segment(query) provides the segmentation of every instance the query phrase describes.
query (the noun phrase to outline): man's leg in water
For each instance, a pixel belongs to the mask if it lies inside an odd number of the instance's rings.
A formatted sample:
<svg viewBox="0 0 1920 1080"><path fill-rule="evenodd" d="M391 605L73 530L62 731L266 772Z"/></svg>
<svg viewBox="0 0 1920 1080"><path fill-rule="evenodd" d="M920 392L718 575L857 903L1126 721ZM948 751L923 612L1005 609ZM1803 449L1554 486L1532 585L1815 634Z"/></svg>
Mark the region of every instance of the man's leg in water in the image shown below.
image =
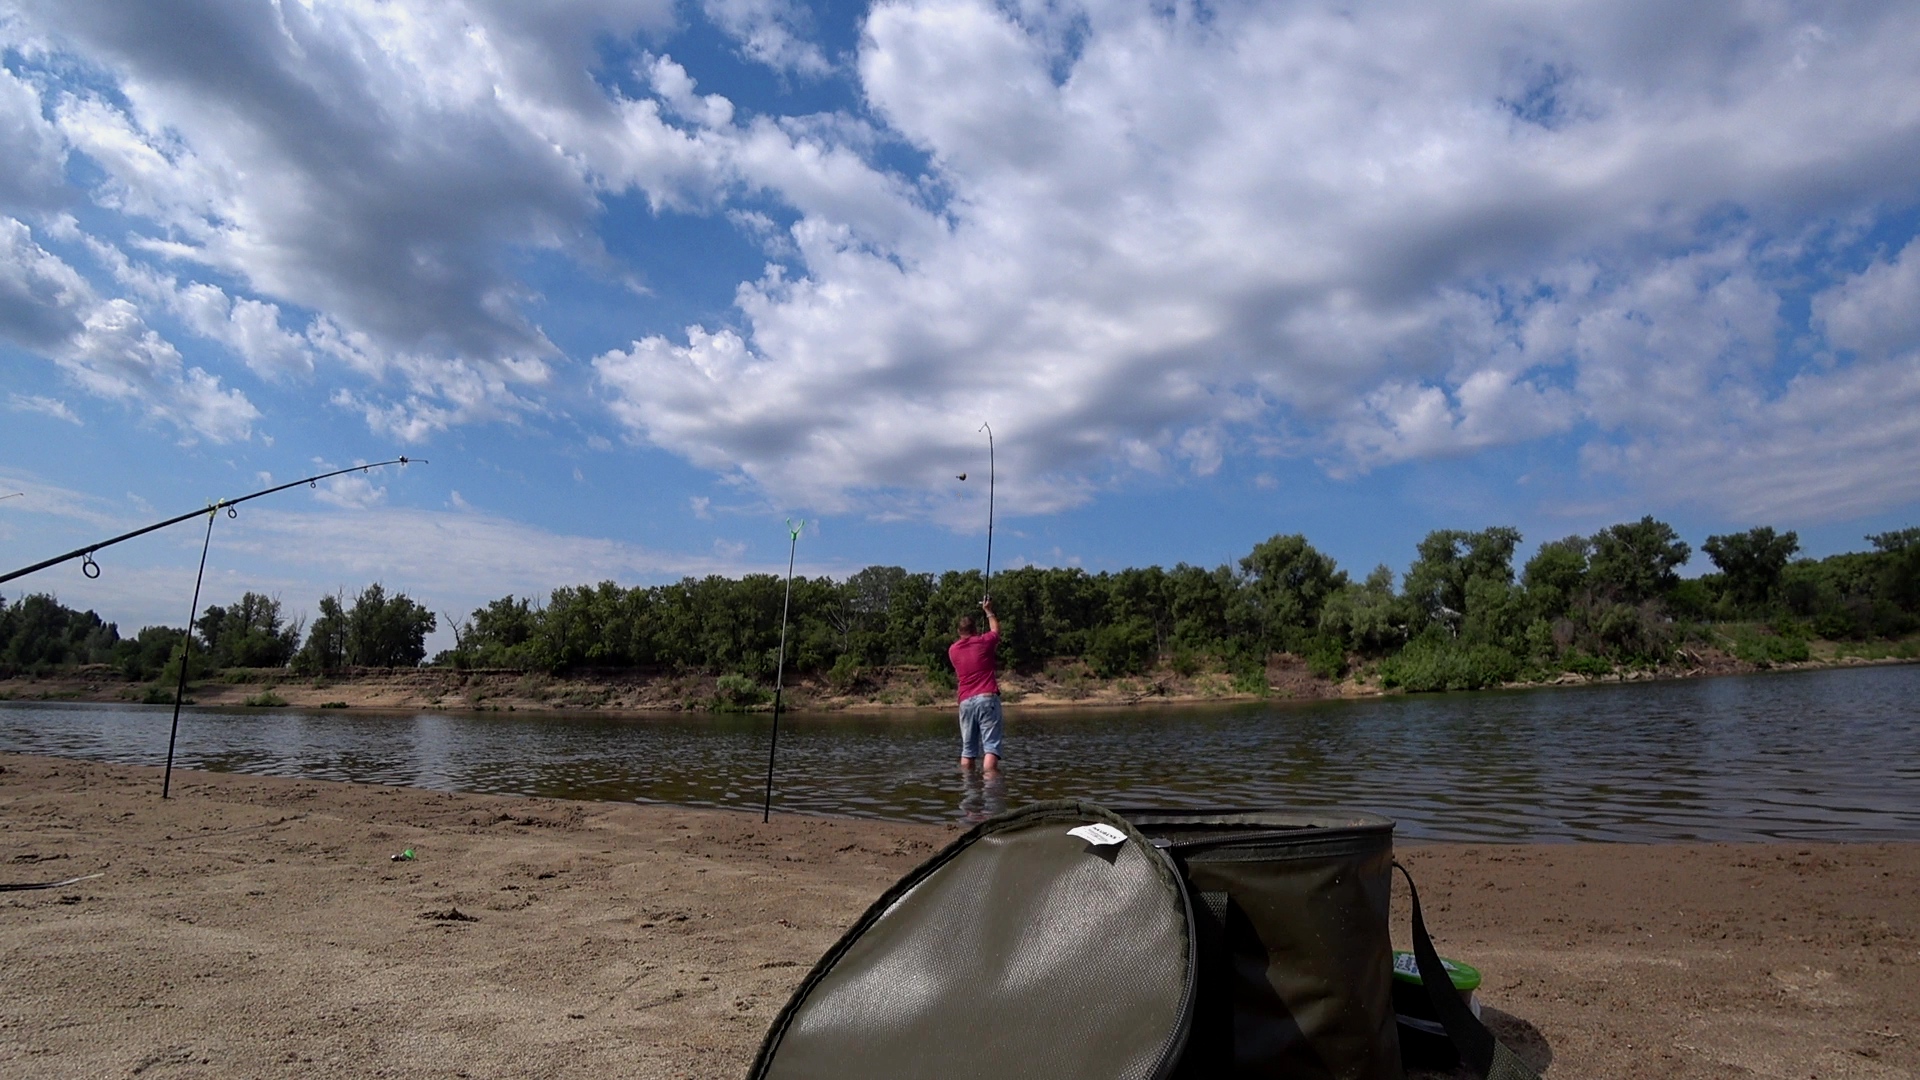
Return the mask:
<svg viewBox="0 0 1920 1080"><path fill-rule="evenodd" d="M981 710L977 720L983 757L983 772L990 773L997 771L1002 743L1003 713L1001 698L997 695L984 695L989 698L990 704Z"/></svg>
<svg viewBox="0 0 1920 1080"><path fill-rule="evenodd" d="M960 732L962 745L959 766L962 771L971 769L974 757L978 756L982 734L980 721L976 713L968 708L968 704L976 699L970 699L960 704L959 715Z"/></svg>

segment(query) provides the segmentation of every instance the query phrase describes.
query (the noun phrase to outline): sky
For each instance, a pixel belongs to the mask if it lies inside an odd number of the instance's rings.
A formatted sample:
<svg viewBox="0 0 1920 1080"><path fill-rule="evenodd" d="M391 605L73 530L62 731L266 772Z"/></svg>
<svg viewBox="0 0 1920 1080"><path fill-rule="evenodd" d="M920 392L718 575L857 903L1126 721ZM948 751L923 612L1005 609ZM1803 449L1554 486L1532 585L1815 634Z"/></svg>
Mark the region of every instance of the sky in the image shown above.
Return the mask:
<svg viewBox="0 0 1920 1080"><path fill-rule="evenodd" d="M1533 544L1653 513L1691 541L1759 525L1796 530L1810 555L1863 549L1865 534L1920 523L1920 9L1910 2L1194 2L911 0L805 5L793 0L259 0L0 0L0 497L0 562L8 569L269 484L402 455L417 460L261 498L214 522L204 602L263 591L310 615L320 595L380 581L446 615L567 585L784 571L794 519L800 572L841 577L874 563L938 572L984 561L992 473L994 566L1220 565L1273 534L1301 532L1358 577L1379 562L1403 571L1428 530L1513 525ZM98 580L69 563L0 588L49 592L132 628L184 621L203 534L191 523L101 552Z"/></svg>

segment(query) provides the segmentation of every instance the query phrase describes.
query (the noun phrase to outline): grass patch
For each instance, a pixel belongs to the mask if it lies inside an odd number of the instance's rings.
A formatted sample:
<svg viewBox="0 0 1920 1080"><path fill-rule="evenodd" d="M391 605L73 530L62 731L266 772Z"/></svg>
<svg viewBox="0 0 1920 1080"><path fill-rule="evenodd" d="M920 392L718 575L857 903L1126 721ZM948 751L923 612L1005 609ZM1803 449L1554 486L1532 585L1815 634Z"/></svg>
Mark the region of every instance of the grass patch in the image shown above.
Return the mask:
<svg viewBox="0 0 1920 1080"><path fill-rule="evenodd" d="M243 704L248 707L262 708L267 707L284 707L289 703L270 688L257 694L249 696L243 700Z"/></svg>
<svg viewBox="0 0 1920 1080"><path fill-rule="evenodd" d="M1834 656L1841 658L1855 658L1871 660L1894 659L1911 660L1920 658L1920 637L1894 641L1883 640L1875 641L1844 641L1835 644Z"/></svg>

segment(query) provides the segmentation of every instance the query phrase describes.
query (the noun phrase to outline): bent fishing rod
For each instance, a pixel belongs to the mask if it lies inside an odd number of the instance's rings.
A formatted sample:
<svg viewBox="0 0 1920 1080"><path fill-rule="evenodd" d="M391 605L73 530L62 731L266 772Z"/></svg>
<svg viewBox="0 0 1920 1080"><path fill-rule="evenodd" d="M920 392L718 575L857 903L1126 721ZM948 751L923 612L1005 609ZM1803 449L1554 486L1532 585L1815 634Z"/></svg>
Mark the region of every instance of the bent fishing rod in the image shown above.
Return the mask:
<svg viewBox="0 0 1920 1080"><path fill-rule="evenodd" d="M994 498L996 475L993 434L989 423L983 421L980 430L984 430L988 436L990 469L989 478L989 512L987 529L986 558L983 582L984 599L991 599L991 560L994 520Z"/></svg>
<svg viewBox="0 0 1920 1080"><path fill-rule="evenodd" d="M0 576L1 584L75 558L83 558L82 573L89 579L99 578L101 571L93 556L95 552L140 536L226 508L231 516L237 516L234 507L245 502L304 484L316 487L319 480L356 472L365 473L373 468L396 464L427 463L424 459L411 459L404 456L395 459L331 471L272 487L236 498L216 501L208 506L93 544L66 553Z"/></svg>
<svg viewBox="0 0 1920 1080"><path fill-rule="evenodd" d="M985 567L983 577L983 601L991 598L991 560L994 519L994 496L996 477L993 434L989 423L984 422L977 431L986 431L989 443L989 511L987 527L987 542ZM956 479L962 482L967 481L967 472L958 473Z"/></svg>

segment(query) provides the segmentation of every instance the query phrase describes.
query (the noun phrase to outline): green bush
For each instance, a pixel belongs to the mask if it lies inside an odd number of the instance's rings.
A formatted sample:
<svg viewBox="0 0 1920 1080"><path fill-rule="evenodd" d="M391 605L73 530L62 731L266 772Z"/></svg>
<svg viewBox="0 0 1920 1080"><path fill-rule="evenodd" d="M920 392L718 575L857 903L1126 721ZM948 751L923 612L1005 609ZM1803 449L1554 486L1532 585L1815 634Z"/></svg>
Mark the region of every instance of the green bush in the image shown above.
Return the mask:
<svg viewBox="0 0 1920 1080"><path fill-rule="evenodd" d="M1588 676L1601 676L1609 674L1614 670L1613 664L1607 660L1593 656L1576 649L1569 652L1559 663L1565 671Z"/></svg>
<svg viewBox="0 0 1920 1080"><path fill-rule="evenodd" d="M1737 659L1764 667L1779 663L1805 662L1810 658L1810 646L1804 638L1744 629L1733 634L1733 653Z"/></svg>
<svg viewBox="0 0 1920 1080"><path fill-rule="evenodd" d="M716 682L715 705L721 711L742 711L770 700L770 694L750 677L731 673L721 676Z"/></svg>
<svg viewBox="0 0 1920 1080"><path fill-rule="evenodd" d="M289 703L270 688L258 694L245 698L243 704L249 707L284 707Z"/></svg>
<svg viewBox="0 0 1920 1080"><path fill-rule="evenodd" d="M1348 668L1346 654L1341 641L1330 636L1323 636L1312 641L1307 648L1305 658L1310 671L1316 676L1331 680L1339 680L1345 676Z"/></svg>
<svg viewBox="0 0 1920 1080"><path fill-rule="evenodd" d="M1103 678L1112 678L1143 673L1151 667L1156 657L1157 643L1152 625L1142 618L1133 618L1102 627L1091 634L1086 657L1095 674Z"/></svg>
<svg viewBox="0 0 1920 1080"><path fill-rule="evenodd" d="M865 678L866 673L855 653L847 652L838 657L825 676L829 686L838 693L847 694L858 688Z"/></svg>
<svg viewBox="0 0 1920 1080"><path fill-rule="evenodd" d="M1416 692L1483 689L1511 681L1519 675L1521 664L1507 649L1491 645L1463 645L1437 630L1431 630L1409 643L1400 653L1381 660L1378 669L1384 686Z"/></svg>
<svg viewBox="0 0 1920 1080"><path fill-rule="evenodd" d="M1235 664L1232 673L1232 690L1237 693L1265 695L1270 690L1264 666L1257 661L1249 660Z"/></svg>

